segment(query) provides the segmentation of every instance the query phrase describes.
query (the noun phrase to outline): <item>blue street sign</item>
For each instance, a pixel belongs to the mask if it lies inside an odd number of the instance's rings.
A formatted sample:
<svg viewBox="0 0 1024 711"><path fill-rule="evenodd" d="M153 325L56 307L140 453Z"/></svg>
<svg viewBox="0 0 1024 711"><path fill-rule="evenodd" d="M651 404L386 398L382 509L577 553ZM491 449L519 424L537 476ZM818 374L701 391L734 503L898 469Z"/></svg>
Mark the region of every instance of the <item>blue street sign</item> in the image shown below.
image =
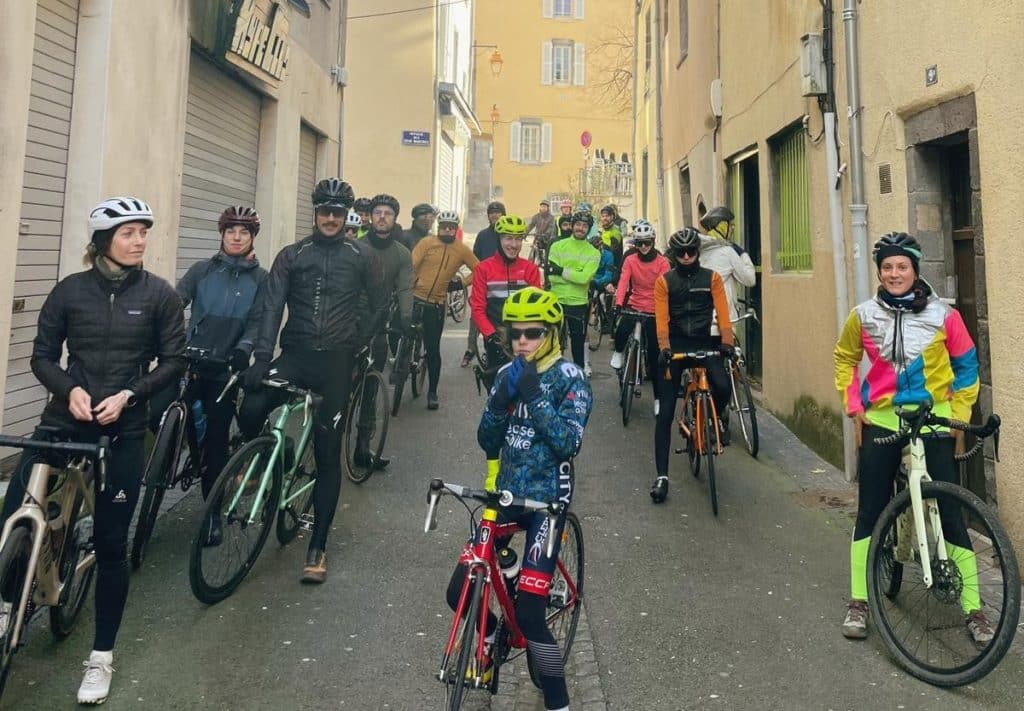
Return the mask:
<svg viewBox="0 0 1024 711"><path fill-rule="evenodd" d="M422 131L402 131L402 145L423 146L430 146L430 132Z"/></svg>

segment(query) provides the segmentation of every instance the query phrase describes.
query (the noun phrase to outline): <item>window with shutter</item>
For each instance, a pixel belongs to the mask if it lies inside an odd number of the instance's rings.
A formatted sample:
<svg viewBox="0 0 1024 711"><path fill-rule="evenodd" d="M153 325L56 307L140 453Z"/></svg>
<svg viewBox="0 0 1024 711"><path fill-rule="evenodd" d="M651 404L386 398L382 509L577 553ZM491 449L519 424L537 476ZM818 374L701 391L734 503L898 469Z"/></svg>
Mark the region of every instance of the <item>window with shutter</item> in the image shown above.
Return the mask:
<svg viewBox="0 0 1024 711"><path fill-rule="evenodd" d="M579 20L584 19L585 15L585 0L576 0L575 11L575 18Z"/></svg>
<svg viewBox="0 0 1024 711"><path fill-rule="evenodd" d="M541 127L541 163L550 163L552 160L552 150L553 128L552 124L548 123L543 123Z"/></svg>
<svg viewBox="0 0 1024 711"><path fill-rule="evenodd" d="M542 84L547 85L552 84L552 41L542 43Z"/></svg>
<svg viewBox="0 0 1024 711"><path fill-rule="evenodd" d="M550 18L553 17L553 0L543 0L542 5L543 16L546 18Z"/></svg>
<svg viewBox="0 0 1024 711"><path fill-rule="evenodd" d="M520 162L525 163L540 163L542 156L542 125L538 121L521 122L521 153Z"/></svg>
<svg viewBox="0 0 1024 711"><path fill-rule="evenodd" d="M553 13L554 17L560 17L571 18L573 15L572 0L554 0L554 4Z"/></svg>
<svg viewBox="0 0 1024 711"><path fill-rule="evenodd" d="M585 47L583 43L576 43L573 48L574 56L574 63L573 84L581 86L585 84Z"/></svg>
<svg viewBox="0 0 1024 711"><path fill-rule="evenodd" d="M557 40L552 43L552 73L551 78L553 84L564 85L570 84L573 70L573 42L564 40Z"/></svg>

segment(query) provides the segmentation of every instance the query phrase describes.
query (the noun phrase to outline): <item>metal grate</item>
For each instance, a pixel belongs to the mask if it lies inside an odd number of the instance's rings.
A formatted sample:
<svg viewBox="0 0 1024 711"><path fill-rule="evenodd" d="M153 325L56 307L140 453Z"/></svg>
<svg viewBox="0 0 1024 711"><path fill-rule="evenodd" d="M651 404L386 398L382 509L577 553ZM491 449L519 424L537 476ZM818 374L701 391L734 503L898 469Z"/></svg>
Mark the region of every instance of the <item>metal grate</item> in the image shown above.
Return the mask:
<svg viewBox="0 0 1024 711"><path fill-rule="evenodd" d="M892 193L892 185L891 164L887 163L879 165L878 169L879 181L879 188L880 194L888 194Z"/></svg>
<svg viewBox="0 0 1024 711"><path fill-rule="evenodd" d="M775 175L777 180L776 208L778 212L778 238L776 256L778 263L783 271L812 271L812 246L810 216L810 197L806 164L804 134L802 128L797 128L776 142L773 158Z"/></svg>

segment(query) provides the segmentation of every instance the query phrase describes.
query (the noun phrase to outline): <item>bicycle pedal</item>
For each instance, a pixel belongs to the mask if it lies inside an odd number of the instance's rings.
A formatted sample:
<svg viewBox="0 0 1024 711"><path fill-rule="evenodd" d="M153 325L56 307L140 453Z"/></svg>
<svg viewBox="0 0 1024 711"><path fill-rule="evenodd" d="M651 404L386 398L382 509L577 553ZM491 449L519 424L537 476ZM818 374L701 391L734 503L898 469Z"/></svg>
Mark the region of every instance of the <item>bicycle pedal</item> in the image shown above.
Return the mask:
<svg viewBox="0 0 1024 711"><path fill-rule="evenodd" d="M308 513L304 513L299 516L299 527L303 530L308 531L312 531L315 518L313 514Z"/></svg>
<svg viewBox="0 0 1024 711"><path fill-rule="evenodd" d="M684 453L685 450L682 448L675 448L674 450L675 454L680 454Z"/></svg>

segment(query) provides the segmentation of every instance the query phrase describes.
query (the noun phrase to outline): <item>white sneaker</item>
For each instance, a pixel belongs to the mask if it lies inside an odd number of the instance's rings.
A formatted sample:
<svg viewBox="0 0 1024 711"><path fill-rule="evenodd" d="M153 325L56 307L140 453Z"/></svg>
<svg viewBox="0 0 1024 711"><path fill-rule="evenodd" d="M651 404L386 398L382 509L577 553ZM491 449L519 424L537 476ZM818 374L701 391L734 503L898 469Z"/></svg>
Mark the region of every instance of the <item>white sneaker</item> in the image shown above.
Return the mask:
<svg viewBox="0 0 1024 711"><path fill-rule="evenodd" d="M86 669L82 683L79 688L77 698L79 704L101 704L108 698L113 671L112 662L113 657L112 652L92 651L89 660L83 663Z"/></svg>
<svg viewBox="0 0 1024 711"><path fill-rule="evenodd" d="M621 369L623 364L623 354L620 352L613 352L610 362L611 367L616 370Z"/></svg>
<svg viewBox="0 0 1024 711"><path fill-rule="evenodd" d="M588 379L590 379L592 375L592 369L590 365L586 364L583 371L584 372L584 376Z"/></svg>

